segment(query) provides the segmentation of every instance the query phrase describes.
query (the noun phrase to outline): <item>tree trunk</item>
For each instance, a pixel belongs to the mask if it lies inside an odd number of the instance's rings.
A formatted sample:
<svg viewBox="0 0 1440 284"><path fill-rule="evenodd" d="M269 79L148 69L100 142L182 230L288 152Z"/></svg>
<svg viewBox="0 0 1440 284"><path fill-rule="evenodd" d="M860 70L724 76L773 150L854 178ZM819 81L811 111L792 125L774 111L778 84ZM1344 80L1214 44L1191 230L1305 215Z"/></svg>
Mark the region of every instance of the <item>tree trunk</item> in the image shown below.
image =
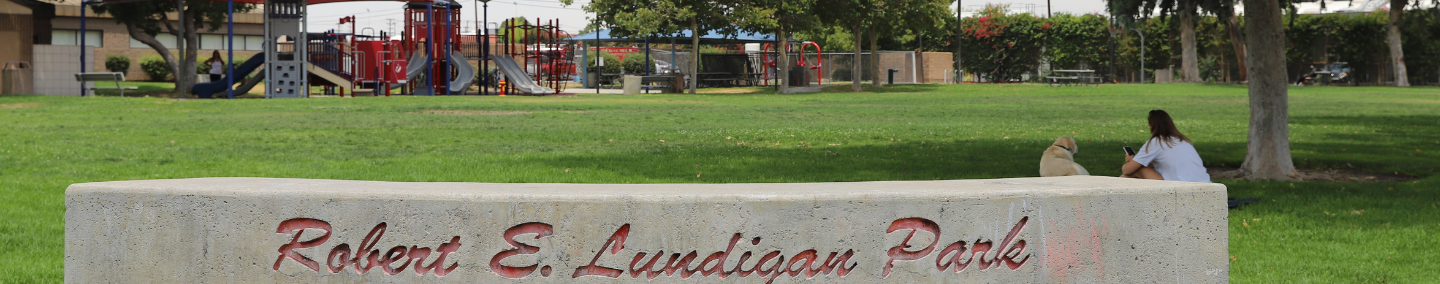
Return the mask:
<svg viewBox="0 0 1440 284"><path fill-rule="evenodd" d="M1182 52L1182 74L1184 82L1194 83L1203 81L1200 77L1198 66L1198 62L1197 47L1195 31L1195 12L1193 7L1183 7L1180 13L1180 29Z"/></svg>
<svg viewBox="0 0 1440 284"><path fill-rule="evenodd" d="M955 44L956 48L953 56L955 71L951 82L957 84L963 80L962 57L961 58L963 40L961 23L963 11L962 0L956 0L957 10L956 18L957 22L955 34L956 34Z"/></svg>
<svg viewBox="0 0 1440 284"><path fill-rule="evenodd" d="M692 18L691 21L691 32L692 36L691 40L692 54L688 70L687 70L690 76L689 89L689 94L696 94L696 88L698 84L698 68L701 49L699 42L699 34L698 25L696 19Z"/></svg>
<svg viewBox="0 0 1440 284"><path fill-rule="evenodd" d="M1243 82L1247 81L1248 71L1246 68L1246 58L1245 54L1246 50L1244 38L1240 29L1239 18L1235 13L1233 7L1227 11L1228 15L1227 20L1224 22L1229 33L1235 50L1237 67L1239 71L1237 81Z"/></svg>
<svg viewBox="0 0 1440 284"><path fill-rule="evenodd" d="M860 22L858 20L852 24L852 28L854 49L854 57L851 64L852 76L852 92L859 92L863 91L861 80L863 77L862 60L863 38L862 40L863 33Z"/></svg>
<svg viewBox="0 0 1440 284"><path fill-rule="evenodd" d="M128 34L134 39L150 47L156 51L168 65L173 73L177 72L179 66L174 54L171 53L170 50L152 36L147 34L135 27L130 25L125 25Z"/></svg>
<svg viewBox="0 0 1440 284"><path fill-rule="evenodd" d="M878 36L872 27L867 27L869 34L871 53L871 57L872 81L872 86L877 87L881 87L882 85L880 67L879 60L880 62L880 55L878 52Z"/></svg>
<svg viewBox="0 0 1440 284"><path fill-rule="evenodd" d="M777 65L779 69L777 77L779 83L778 92L781 94L789 94L789 75L790 65L788 62L788 39L782 26L777 34L777 38L779 42L777 49L777 53L778 61Z"/></svg>
<svg viewBox="0 0 1440 284"><path fill-rule="evenodd" d="M1288 142L1288 86L1285 59L1285 39L1279 3L1273 0L1244 0L1247 13L1246 33L1249 50L1247 58L1251 76L1249 84L1250 114L1246 157L1241 167L1239 176L1249 179L1291 180L1297 177Z"/></svg>
<svg viewBox="0 0 1440 284"><path fill-rule="evenodd" d="M191 88L194 84L197 73L196 66L199 42L198 41L197 24L195 20L195 13L192 8L186 7L184 13L182 20L177 25L184 40L184 44L178 47L182 53L178 68L175 73L176 87L182 96L188 93Z"/></svg>
<svg viewBox="0 0 1440 284"><path fill-rule="evenodd" d="M1392 0L1390 7L1390 20L1387 35L1387 39L1390 51L1392 64L1394 69L1395 86L1406 87L1410 86L1408 79L1408 74L1404 60L1404 55L1402 46L1401 31L1403 23L1404 8L1408 5L1408 0Z"/></svg>

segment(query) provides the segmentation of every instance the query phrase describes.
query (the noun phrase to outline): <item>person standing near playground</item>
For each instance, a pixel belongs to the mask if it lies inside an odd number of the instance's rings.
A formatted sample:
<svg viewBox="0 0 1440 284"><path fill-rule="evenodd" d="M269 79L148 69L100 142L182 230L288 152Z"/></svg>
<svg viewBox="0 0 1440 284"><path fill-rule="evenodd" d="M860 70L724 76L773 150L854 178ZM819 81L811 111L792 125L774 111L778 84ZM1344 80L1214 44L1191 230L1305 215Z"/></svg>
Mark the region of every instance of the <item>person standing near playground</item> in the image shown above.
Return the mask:
<svg viewBox="0 0 1440 284"><path fill-rule="evenodd" d="M1151 134L1151 138L1133 155L1128 153L1125 157L1125 163L1122 167L1122 177L1197 182L1211 182L1210 178L1197 151L1188 137L1179 132L1169 114L1162 110L1150 110L1148 117L1148 122Z"/></svg>
<svg viewBox="0 0 1440 284"><path fill-rule="evenodd" d="M212 57L205 61L205 64L209 64L210 68L209 74L210 82L217 82L221 79L224 72L224 62L218 50L213 52Z"/></svg>

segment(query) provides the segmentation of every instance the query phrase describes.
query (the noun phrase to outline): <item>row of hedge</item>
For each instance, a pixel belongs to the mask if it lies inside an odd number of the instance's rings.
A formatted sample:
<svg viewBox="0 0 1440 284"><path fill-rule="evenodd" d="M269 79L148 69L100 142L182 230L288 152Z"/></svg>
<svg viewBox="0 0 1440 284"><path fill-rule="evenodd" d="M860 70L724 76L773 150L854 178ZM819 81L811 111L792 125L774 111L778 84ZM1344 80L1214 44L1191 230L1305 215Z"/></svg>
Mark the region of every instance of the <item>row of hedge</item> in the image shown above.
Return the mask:
<svg viewBox="0 0 1440 284"><path fill-rule="evenodd" d="M1116 72L1122 81L1137 77L1140 61L1140 39L1135 30L1144 32L1145 71L1181 66L1178 19L1162 17L1143 20L1121 29L1112 29L1106 16L1092 14L1082 15L1057 14L1047 19L1028 14L1007 14L1003 8L987 7L974 17L961 19L960 32L963 39L961 59L967 72L977 73L996 81L1020 79L1022 73L1036 75L1043 60L1048 60L1052 69L1088 68L1103 74L1110 74L1110 38L1115 38ZM1286 18L1287 52L1292 78L1308 73L1313 62L1346 62L1352 70L1354 82L1379 82L1381 73L1389 72L1389 50L1384 36L1389 14L1382 12L1360 14L1300 15ZM1402 34L1406 63L1412 84L1440 83L1440 10L1407 10ZM1202 78L1212 81L1236 81L1240 71L1231 37L1224 24L1217 17L1196 18L1197 47ZM1244 23L1242 17L1239 23L1242 32Z"/></svg>

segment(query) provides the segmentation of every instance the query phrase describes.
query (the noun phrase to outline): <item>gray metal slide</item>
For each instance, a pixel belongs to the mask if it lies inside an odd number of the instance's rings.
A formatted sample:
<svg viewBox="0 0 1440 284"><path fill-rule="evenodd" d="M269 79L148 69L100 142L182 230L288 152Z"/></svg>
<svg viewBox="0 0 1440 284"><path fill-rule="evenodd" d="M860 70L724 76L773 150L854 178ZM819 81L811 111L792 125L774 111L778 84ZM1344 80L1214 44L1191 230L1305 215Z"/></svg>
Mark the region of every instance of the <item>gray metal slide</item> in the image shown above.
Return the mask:
<svg viewBox="0 0 1440 284"><path fill-rule="evenodd" d="M505 76L508 84L520 91L529 94L552 94L556 93L553 89L537 85L528 75L512 58L505 56L497 56L492 54L487 56L492 60L496 62L500 70Z"/></svg>
<svg viewBox="0 0 1440 284"><path fill-rule="evenodd" d="M449 88L450 92L463 94L470 86L476 77L474 68L469 64L467 60L460 51L452 51L448 59L450 63L456 67L457 71L454 75L458 77L453 81L449 82Z"/></svg>
<svg viewBox="0 0 1440 284"><path fill-rule="evenodd" d="M428 70L430 61L428 56L419 52L415 52L407 63L406 78L407 82L412 80L425 73L424 71Z"/></svg>
<svg viewBox="0 0 1440 284"><path fill-rule="evenodd" d="M263 68L262 68L251 76L244 82L239 86L234 89L234 93L239 94L246 94L257 85L264 80L265 76L265 72Z"/></svg>

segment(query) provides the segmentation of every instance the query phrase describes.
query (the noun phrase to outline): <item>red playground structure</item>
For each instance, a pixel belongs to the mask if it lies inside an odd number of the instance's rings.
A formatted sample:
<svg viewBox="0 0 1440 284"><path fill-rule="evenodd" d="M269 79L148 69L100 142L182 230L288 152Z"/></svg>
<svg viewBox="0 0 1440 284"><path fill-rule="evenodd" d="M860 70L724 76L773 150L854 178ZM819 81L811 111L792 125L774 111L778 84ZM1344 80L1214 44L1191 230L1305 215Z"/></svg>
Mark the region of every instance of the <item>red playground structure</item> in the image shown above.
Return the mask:
<svg viewBox="0 0 1440 284"><path fill-rule="evenodd" d="M404 12L405 16L404 29L400 43L402 58L410 58L405 63L405 83L409 93L415 95L464 94L475 79L475 70L461 53L460 34L461 12L460 5L448 2L410 2L405 5Z"/></svg>
<svg viewBox="0 0 1440 284"><path fill-rule="evenodd" d="M521 59L520 63L513 67L523 66L523 70L506 70L506 63L497 61L506 77L508 93L520 92L539 95L544 94L536 91L546 91L557 93L563 91L567 83L574 79L576 65L573 59L574 49L573 44L566 43L562 40L571 36L560 29L558 19L543 22L537 18L535 24L529 23L516 24L517 21L506 21L503 26L504 32L500 38L504 44L499 56L510 59ZM532 82L536 85L527 87L525 84ZM527 78L512 78L512 76L524 76Z"/></svg>

